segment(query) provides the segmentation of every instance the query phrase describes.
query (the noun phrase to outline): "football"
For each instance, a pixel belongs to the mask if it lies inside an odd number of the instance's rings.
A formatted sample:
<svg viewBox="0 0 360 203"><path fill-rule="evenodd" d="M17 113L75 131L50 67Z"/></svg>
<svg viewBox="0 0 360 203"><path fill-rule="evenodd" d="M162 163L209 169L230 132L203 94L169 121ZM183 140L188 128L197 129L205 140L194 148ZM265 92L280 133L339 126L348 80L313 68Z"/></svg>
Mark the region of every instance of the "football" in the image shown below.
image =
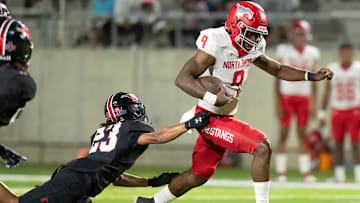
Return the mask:
<svg viewBox="0 0 360 203"><path fill-rule="evenodd" d="M199 81L206 90L214 94L218 93L220 90L223 84L222 80L219 79L215 77L210 76L206 76L204 77L198 78Z"/></svg>

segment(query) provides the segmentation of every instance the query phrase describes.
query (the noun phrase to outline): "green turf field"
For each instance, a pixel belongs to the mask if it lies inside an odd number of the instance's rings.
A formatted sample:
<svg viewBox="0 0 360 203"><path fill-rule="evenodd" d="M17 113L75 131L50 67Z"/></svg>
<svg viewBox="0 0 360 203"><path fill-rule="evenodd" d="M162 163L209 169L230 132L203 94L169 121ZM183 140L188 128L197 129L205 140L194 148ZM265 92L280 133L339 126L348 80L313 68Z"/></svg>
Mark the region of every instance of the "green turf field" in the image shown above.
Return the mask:
<svg viewBox="0 0 360 203"><path fill-rule="evenodd" d="M310 203L315 202L338 203L351 203L360 202L360 190L350 189L320 189L276 188L272 188L270 192L271 202L287 202ZM210 202L224 202L228 203L237 202L254 202L254 193L252 187L230 187L205 186L194 189L175 202L187 202L191 203ZM138 195L151 196L161 188L126 188L110 186L92 201L94 202L104 203L121 202L131 202ZM0 168L0 181L1 179L1 174L23 174L46 175L50 175L52 171L56 166L52 165L40 166L27 164L15 169L8 169ZM243 180L250 179L250 174L249 170L243 169L219 169L213 179L224 179ZM22 194L35 185L41 184L40 181L9 181L3 181L18 194ZM129 172L141 176L152 176L160 173L163 171L176 171L176 168L147 168L135 167ZM322 173L316 172L315 174L321 182L332 176L331 172ZM289 172L289 181L299 181L300 179L296 172ZM350 172L348 176L349 181L353 178Z"/></svg>

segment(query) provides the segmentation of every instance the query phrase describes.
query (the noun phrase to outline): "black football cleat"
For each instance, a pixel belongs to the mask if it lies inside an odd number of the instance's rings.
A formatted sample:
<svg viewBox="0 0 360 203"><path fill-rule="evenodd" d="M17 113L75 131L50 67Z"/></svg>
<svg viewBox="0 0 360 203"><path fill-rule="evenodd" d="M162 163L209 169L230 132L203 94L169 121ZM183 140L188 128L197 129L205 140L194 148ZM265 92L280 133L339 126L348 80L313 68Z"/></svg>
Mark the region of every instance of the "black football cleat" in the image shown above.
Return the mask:
<svg viewBox="0 0 360 203"><path fill-rule="evenodd" d="M137 198L134 200L134 203L155 203L153 196L152 198L139 197L135 197Z"/></svg>

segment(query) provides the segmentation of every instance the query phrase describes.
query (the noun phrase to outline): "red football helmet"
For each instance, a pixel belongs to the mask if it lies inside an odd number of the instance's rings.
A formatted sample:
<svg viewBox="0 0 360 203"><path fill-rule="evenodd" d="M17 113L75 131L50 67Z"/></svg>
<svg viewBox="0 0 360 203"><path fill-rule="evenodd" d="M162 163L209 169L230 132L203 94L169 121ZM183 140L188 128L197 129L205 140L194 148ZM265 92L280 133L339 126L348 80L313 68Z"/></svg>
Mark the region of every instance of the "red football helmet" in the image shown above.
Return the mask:
<svg viewBox="0 0 360 203"><path fill-rule="evenodd" d="M235 4L231 8L226 21L225 27L229 34L233 42L235 42L241 49L239 50L240 54L245 55L256 49L263 38L263 36L268 34L267 26L268 26L266 13L263 8L259 5L253 2L247 1L243 1ZM257 40L253 41L248 38L252 34L256 34L256 39ZM245 43L251 46L250 50L245 47Z"/></svg>
<svg viewBox="0 0 360 203"><path fill-rule="evenodd" d="M319 147L319 145L321 145L323 141L323 138L320 130L317 129L312 131L305 137L305 141L309 149L312 151Z"/></svg>
<svg viewBox="0 0 360 203"><path fill-rule="evenodd" d="M311 40L312 38L311 30L311 26L307 21L303 20L293 20L291 23L289 33L292 35L299 33L303 33L305 35L306 39L307 40Z"/></svg>

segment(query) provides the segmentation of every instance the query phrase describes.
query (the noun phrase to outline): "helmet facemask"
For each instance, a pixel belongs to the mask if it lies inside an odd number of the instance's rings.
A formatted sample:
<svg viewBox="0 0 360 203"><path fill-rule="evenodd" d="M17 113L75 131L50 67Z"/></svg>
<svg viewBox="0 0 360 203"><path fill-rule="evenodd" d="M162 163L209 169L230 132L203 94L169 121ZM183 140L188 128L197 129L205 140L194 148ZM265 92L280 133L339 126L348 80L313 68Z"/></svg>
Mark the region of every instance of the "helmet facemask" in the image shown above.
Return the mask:
<svg viewBox="0 0 360 203"><path fill-rule="evenodd" d="M145 106L141 103L137 103L135 104L129 105L128 109L131 115L131 120L140 120L148 122L148 118L145 110Z"/></svg>
<svg viewBox="0 0 360 203"><path fill-rule="evenodd" d="M263 36L268 34L266 27L264 30L255 29L246 25L244 22L240 21L239 21L237 25L240 32L235 38L235 40L236 44L244 50L247 54L254 52L259 46L261 42L264 38L265 37ZM251 49L247 49L245 46L246 43L249 46L251 46ZM255 36L255 40L250 39L254 34Z"/></svg>

